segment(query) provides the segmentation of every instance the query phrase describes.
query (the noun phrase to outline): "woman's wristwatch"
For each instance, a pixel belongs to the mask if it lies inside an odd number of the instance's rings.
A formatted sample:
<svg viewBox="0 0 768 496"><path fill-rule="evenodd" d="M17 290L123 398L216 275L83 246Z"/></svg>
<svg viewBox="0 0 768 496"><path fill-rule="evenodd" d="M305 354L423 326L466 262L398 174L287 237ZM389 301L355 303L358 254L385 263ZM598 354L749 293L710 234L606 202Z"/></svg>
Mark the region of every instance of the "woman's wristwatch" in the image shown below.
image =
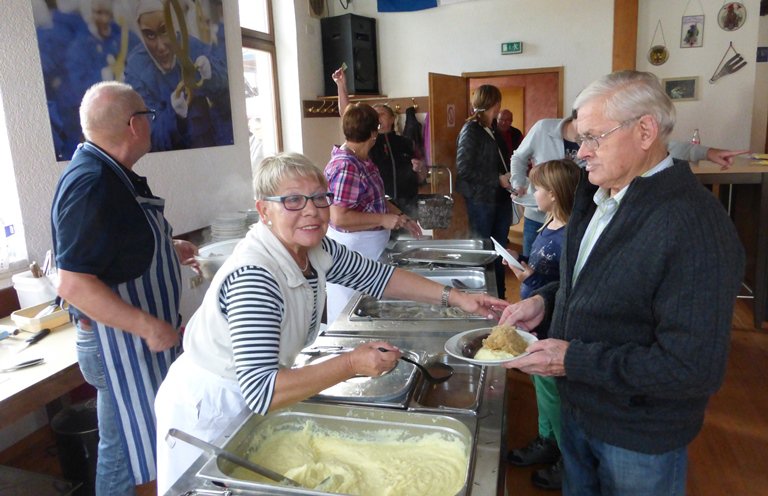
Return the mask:
<svg viewBox="0 0 768 496"><path fill-rule="evenodd" d="M452 288L451 286L447 285L446 284L443 288L441 296L441 305L444 307L449 307L449 298Z"/></svg>

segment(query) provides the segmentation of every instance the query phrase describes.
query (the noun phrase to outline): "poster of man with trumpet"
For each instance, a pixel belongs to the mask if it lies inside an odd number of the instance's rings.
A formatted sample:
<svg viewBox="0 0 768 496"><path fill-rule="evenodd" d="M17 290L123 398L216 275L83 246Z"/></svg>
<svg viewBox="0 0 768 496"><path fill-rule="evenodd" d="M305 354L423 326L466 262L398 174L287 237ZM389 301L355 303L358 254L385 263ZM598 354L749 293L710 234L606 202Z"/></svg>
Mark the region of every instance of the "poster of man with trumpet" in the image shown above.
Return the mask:
<svg viewBox="0 0 768 496"><path fill-rule="evenodd" d="M234 144L233 137L221 0L32 0L54 145L57 160L69 160L77 145L82 140L78 111L81 98L90 85L103 80L120 80L132 85L142 96L148 108L156 111L152 126L152 152Z"/></svg>

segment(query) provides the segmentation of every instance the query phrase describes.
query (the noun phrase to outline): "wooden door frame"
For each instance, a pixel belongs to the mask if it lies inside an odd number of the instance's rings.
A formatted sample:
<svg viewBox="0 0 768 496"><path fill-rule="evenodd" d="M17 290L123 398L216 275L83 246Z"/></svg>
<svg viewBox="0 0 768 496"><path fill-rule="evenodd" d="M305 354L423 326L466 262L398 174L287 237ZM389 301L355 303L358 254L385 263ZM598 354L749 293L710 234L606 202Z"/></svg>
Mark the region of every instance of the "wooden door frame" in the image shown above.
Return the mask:
<svg viewBox="0 0 768 496"><path fill-rule="evenodd" d="M558 66L556 67L528 68L524 69L515 69L496 71L468 72L462 73L461 76L467 79L475 79L495 77L516 76L534 74L557 74L558 80L557 113L557 117L563 117L564 85L564 66ZM471 97L468 93L468 99Z"/></svg>

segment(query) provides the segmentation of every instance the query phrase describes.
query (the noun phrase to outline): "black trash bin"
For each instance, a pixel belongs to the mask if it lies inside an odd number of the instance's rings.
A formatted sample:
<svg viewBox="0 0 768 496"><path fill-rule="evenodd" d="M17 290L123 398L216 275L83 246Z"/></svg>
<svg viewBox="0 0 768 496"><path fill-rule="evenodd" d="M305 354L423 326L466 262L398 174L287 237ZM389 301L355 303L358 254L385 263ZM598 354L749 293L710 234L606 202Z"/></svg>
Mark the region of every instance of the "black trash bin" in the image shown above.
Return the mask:
<svg viewBox="0 0 768 496"><path fill-rule="evenodd" d="M95 399L87 402L70 406L57 413L51 421L51 428L55 434L59 460L64 478L82 484L78 490L72 494L79 496L92 496L95 492L95 483L98 447L99 439L97 413Z"/></svg>

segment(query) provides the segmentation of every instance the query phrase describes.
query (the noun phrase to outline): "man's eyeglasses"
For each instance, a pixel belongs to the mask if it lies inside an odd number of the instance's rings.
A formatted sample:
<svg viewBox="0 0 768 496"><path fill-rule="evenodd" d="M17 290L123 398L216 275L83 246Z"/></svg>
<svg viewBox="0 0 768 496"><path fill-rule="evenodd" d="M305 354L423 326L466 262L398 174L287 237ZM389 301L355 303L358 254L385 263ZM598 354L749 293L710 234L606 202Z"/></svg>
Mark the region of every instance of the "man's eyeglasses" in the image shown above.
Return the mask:
<svg viewBox="0 0 768 496"><path fill-rule="evenodd" d="M150 122L154 121L156 117L156 110L152 109L146 109L148 110L139 111L132 113L128 122L128 125L130 125L130 120L134 117L142 115L147 115Z"/></svg>
<svg viewBox="0 0 768 496"><path fill-rule="evenodd" d="M331 205L334 197L333 193L327 192L309 196L297 194L295 195L275 196L265 197L263 200L277 202L281 202L286 210L293 211L303 210L310 199L316 208L326 208Z"/></svg>
<svg viewBox="0 0 768 496"><path fill-rule="evenodd" d="M628 124L642 117L641 115L630 119L625 120L615 127L597 136L593 136L589 134L581 135L577 136L576 142L580 147L583 146L589 150L594 151L598 149L600 144L600 140L604 139L613 133L624 127Z"/></svg>

